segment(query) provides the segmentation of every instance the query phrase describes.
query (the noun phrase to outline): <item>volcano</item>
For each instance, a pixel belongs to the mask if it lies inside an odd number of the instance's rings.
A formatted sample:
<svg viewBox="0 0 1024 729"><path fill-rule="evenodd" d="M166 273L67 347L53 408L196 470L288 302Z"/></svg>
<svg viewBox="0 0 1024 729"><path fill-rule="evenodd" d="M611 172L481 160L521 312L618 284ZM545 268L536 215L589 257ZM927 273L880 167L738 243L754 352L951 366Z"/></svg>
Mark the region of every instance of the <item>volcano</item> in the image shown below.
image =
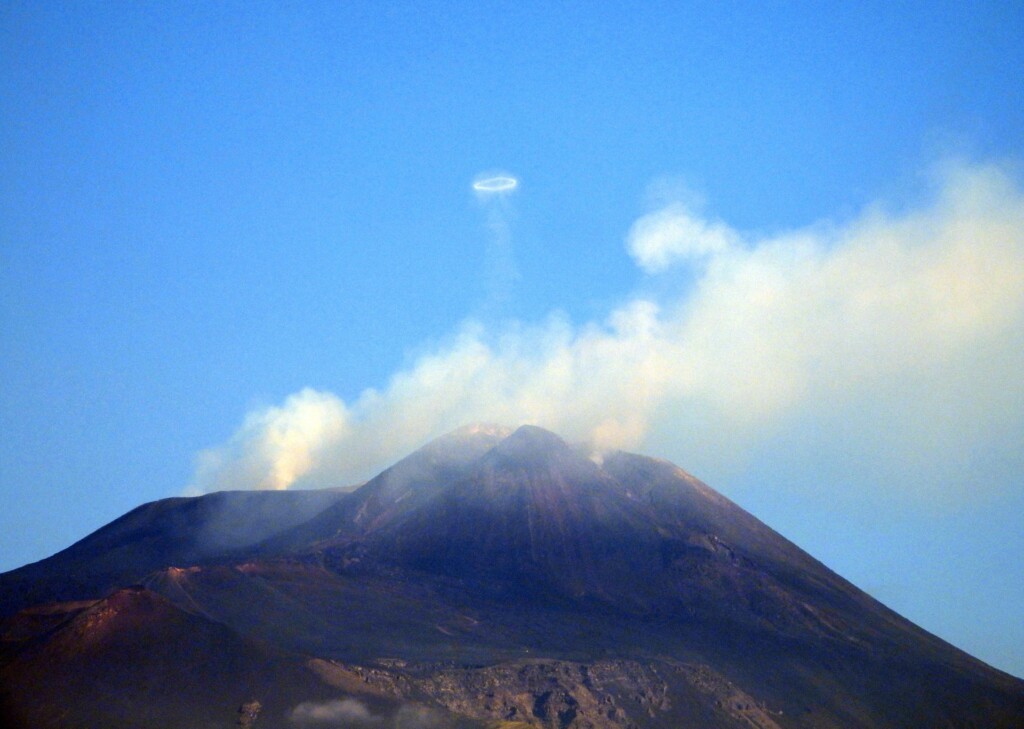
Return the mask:
<svg viewBox="0 0 1024 729"><path fill-rule="evenodd" d="M0 575L0 719L9 727L546 727L564 729L711 727L1024 727L1024 682L990 667L910 623L833 572L723 496L671 463L627 452L593 453L538 427L471 426L436 439L355 490L217 493L145 504L46 560Z"/></svg>

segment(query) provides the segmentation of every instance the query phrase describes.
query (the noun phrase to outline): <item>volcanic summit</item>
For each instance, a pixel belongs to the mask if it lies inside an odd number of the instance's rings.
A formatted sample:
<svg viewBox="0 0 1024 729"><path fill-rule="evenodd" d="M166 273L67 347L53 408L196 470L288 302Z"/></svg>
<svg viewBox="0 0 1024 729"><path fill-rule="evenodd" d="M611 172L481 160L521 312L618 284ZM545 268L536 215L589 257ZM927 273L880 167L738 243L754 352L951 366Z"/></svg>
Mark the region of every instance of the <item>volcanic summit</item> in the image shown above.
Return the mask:
<svg viewBox="0 0 1024 729"><path fill-rule="evenodd" d="M297 726L635 728L711 727L1024 727L1024 682L988 666L912 624L842 578L727 499L671 463L626 452L605 453L599 460L542 428L474 426L441 436L353 491L227 492L146 503L50 558L0 576L0 717L11 727L293 727Z"/></svg>

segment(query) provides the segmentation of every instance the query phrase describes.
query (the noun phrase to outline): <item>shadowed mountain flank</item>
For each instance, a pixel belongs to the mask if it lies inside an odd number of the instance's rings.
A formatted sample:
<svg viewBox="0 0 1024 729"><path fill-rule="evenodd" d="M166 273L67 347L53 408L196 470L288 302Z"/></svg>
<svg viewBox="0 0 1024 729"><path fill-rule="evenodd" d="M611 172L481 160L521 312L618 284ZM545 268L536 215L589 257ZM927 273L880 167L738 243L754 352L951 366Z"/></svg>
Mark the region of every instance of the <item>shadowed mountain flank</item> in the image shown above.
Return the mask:
<svg viewBox="0 0 1024 729"><path fill-rule="evenodd" d="M6 573L0 579L0 615L41 602L100 598L110 590L139 581L152 571L171 566L186 566L211 562L252 546L309 519L345 497L345 492L333 490L316 491L247 491L219 492L197 497L174 497L142 505L53 556Z"/></svg>
<svg viewBox="0 0 1024 729"><path fill-rule="evenodd" d="M51 558L0 576L2 706L24 726L84 726L97 717L118 717L119 726L227 726L243 702L259 701L264 725L374 725L417 725L587 728L1013 726L1024 725L1024 683L987 666L908 622L852 585L717 492L671 463L621 451L597 457L538 427L472 426L441 436L353 491L217 494L145 505ZM38 691L44 676L76 676L60 725L53 692ZM124 626L111 633L95 632L96 614L123 616ZM177 686L177 704L153 687ZM115 693L126 704L112 708Z"/></svg>

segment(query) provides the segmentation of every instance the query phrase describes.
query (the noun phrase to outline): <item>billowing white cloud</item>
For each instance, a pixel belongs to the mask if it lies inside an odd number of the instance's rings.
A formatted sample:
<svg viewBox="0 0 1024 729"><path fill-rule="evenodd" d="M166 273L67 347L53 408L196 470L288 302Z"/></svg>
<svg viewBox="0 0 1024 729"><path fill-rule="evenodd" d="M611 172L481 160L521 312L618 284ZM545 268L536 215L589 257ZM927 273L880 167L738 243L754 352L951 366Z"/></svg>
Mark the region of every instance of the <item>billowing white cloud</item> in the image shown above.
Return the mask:
<svg viewBox="0 0 1024 729"><path fill-rule="evenodd" d="M266 408L249 414L241 427L226 445L204 451L198 455L196 473L190 490L195 492L236 489L286 489L296 481L323 468L330 459L331 451L339 447L350 432L347 409L344 403L334 395L307 388L288 397L282 405Z"/></svg>
<svg viewBox="0 0 1024 729"><path fill-rule="evenodd" d="M744 239L723 224L703 221L675 204L640 220L629 233L628 247L644 270L659 271L698 255L702 260L693 281L676 295L633 296L601 321L576 325L556 313L537 325L516 324L494 331L469 321L448 341L392 377L383 389L366 391L349 405L326 393L304 390L277 407L251 414L226 446L203 454L195 481L200 490L232 485L259 488L348 483L367 477L432 437L470 421L540 424L573 439L593 439L599 446L631 448L667 457L710 480L769 450L792 463L817 459L868 471L888 489L928 498L966 496L966 474L1003 442L1003 461L1024 436L1024 192L999 166L949 166L941 173L932 200L916 209L892 215L877 207L842 225L818 225L773 236Z"/></svg>
<svg viewBox="0 0 1024 729"><path fill-rule="evenodd" d="M740 236L724 223L706 221L697 216L684 204L675 202L638 219L631 228L627 242L628 251L641 268L648 273L654 273L664 270L680 260L703 258L722 254L740 242Z"/></svg>

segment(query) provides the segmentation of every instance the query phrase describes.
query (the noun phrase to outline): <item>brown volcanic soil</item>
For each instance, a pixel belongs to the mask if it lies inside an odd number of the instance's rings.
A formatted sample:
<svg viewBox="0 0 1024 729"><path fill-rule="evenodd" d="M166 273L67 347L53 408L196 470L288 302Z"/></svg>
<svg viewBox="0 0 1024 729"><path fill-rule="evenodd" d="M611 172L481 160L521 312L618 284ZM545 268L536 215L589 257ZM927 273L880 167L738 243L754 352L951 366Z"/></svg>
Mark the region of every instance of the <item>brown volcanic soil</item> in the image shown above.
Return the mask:
<svg viewBox="0 0 1024 729"><path fill-rule="evenodd" d="M289 716L302 703L326 704L339 698L337 686L304 656L286 653L271 646L243 638L224 625L177 608L166 599L142 587L128 587L96 602L51 605L21 613L17 619L5 621L0 659L0 726L16 728L168 727L199 729L236 726L242 707L248 705L255 718L248 726L292 726ZM421 706L395 693L386 694L361 685L350 685L344 696L355 697L382 725L396 711L414 712ZM472 726L435 711L431 714L446 726Z"/></svg>
<svg viewBox="0 0 1024 729"><path fill-rule="evenodd" d="M289 661L277 652L240 638L224 626L180 610L163 598L143 588L126 588L90 605L51 606L46 612L57 624L35 636L17 641L5 640L6 660L0 669L7 726L58 727L173 726L185 713L194 727L231 726L240 705L255 696L287 695L292 687L311 681L300 661Z"/></svg>
<svg viewBox="0 0 1024 729"><path fill-rule="evenodd" d="M150 565L143 588L118 592L105 601L22 612L0 628L5 641L0 666L5 701L56 727L58 706L69 706L83 727L96 717L116 725L197 726L231 719L242 701L257 697L264 705L263 726L301 700L338 700L356 694L372 704L374 721L395 723L407 701L483 722L515 722L544 727L799 727L1024 726L1024 683L977 661L899 617L729 501L670 463L626 453L607 454L600 466L547 431L526 426L513 433L494 428L457 431L416 452L351 494L320 496L309 519L262 520L268 500L232 495L145 506L61 554L32 566L39 588L21 571L0 577L0 605L21 607L33 590L89 598ZM186 509L237 525L230 537L217 540L163 533ZM59 582L69 564L86 576L70 587ZM453 714L435 713L416 720L453 726ZM70 702L60 703L54 689L66 677ZM110 544L127 564L119 579ZM255 507L256 529L238 529ZM180 696L193 696L195 708L182 713Z"/></svg>

